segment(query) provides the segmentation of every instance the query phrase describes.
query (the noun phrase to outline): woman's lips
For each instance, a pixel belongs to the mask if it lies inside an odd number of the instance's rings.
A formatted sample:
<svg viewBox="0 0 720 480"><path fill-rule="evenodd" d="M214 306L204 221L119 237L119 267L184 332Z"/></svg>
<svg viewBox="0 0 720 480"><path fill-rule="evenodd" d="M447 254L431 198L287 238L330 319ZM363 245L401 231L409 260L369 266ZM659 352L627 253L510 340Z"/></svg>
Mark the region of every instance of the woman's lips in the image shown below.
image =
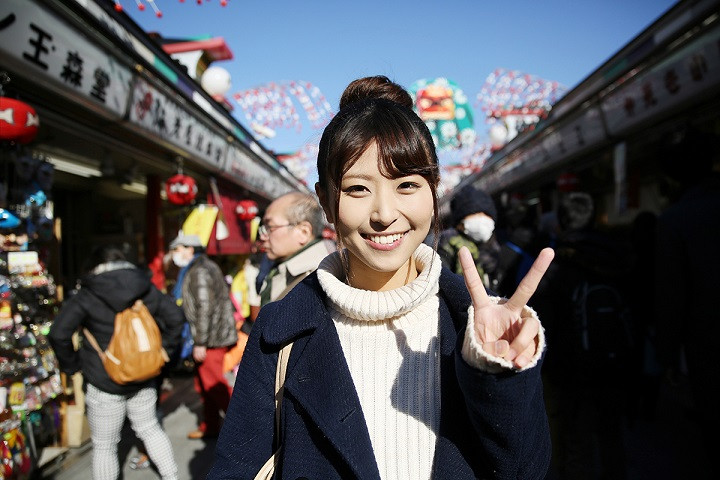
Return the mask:
<svg viewBox="0 0 720 480"><path fill-rule="evenodd" d="M386 250L384 251L392 250L398 247L407 233L408 232L403 233L387 234L364 234L362 235L366 242L373 248L379 250Z"/></svg>

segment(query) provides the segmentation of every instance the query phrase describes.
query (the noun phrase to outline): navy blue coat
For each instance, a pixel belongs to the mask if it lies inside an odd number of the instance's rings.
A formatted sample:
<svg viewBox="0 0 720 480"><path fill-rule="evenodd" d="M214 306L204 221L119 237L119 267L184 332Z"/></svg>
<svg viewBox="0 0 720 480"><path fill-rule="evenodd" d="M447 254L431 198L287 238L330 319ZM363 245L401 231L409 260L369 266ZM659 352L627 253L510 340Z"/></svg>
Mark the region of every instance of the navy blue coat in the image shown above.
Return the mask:
<svg viewBox="0 0 720 480"><path fill-rule="evenodd" d="M379 473L363 413L334 324L325 305L326 298L314 273L298 285L282 300L264 306L250 336L239 370L229 409L217 444L215 461L208 479L251 479L272 453L274 432L274 383L278 352L285 343L294 341L288 365L282 412L284 451L278 479L379 479ZM478 478L509 479L543 479L548 468L551 446L540 377L540 365L526 371L489 374L470 367L460 355L470 298L462 278L443 268L440 280L441 415L433 468L433 478L452 480Z"/></svg>

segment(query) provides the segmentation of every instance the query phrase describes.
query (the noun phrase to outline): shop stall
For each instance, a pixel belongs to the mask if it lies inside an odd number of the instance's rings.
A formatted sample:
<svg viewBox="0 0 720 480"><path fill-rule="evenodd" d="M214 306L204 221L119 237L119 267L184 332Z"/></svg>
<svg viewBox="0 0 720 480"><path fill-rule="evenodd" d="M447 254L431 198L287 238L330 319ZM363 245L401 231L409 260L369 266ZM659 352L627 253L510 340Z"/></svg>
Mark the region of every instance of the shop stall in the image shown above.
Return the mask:
<svg viewBox="0 0 720 480"><path fill-rule="evenodd" d="M193 211L204 206L215 211L207 251L218 256L250 253L252 226L249 206L255 214L280 194L308 188L292 174L232 116L224 104L212 96L157 42L108 0L4 0L0 4L0 245L0 426L2 430L0 479L26 473L86 439L78 379L63 379L45 337L54 314L77 287L90 249L107 243L119 246L131 262L151 268L158 286L163 286L163 259L166 247Z"/></svg>
<svg viewBox="0 0 720 480"><path fill-rule="evenodd" d="M568 188L580 188L594 195L600 221L607 227L628 225L641 211L659 213L669 200L663 186L667 178L668 147L675 137L690 131L700 131L711 137L720 138L720 16L720 3L716 0L700 0L679 2L559 100L546 117L495 152L488 160L483 170L465 178L456 188L456 192L469 183L492 194L506 208L512 198L520 199L545 211L552 210L556 205L559 192ZM443 211L448 212L450 195L443 199ZM572 179L573 185L562 185L566 179ZM686 162L698 161L688 154Z"/></svg>

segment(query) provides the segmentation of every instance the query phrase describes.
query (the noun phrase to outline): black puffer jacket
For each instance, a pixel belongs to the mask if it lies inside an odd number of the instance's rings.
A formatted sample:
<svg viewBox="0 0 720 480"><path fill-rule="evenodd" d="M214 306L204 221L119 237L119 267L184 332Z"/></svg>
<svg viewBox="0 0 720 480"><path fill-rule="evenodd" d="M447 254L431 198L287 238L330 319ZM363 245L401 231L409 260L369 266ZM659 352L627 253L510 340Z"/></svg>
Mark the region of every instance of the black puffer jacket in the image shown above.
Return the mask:
<svg viewBox="0 0 720 480"><path fill-rule="evenodd" d="M206 255L202 254L194 259L183 281L182 289L183 309L192 329L194 345L216 348L235 345L238 339L234 316L234 309L231 302L229 288L218 265Z"/></svg>
<svg viewBox="0 0 720 480"><path fill-rule="evenodd" d="M182 310L177 306L172 298L162 293L152 284L148 275L128 262L114 262L103 264L96 271L104 272L90 275L83 280L81 289L75 296L66 301L56 317L50 330L49 339L57 357L62 371L70 375L81 370L86 381L99 389L112 394L131 394L146 386L151 385L154 379L125 385L120 385L111 380L105 371L98 354L87 341L83 341L79 351L75 351L72 344L72 335L77 331L86 328L91 332L102 349L106 348L113 333L115 314L132 305L136 299L141 298L156 321L163 337L163 346L169 354L178 344L184 321Z"/></svg>

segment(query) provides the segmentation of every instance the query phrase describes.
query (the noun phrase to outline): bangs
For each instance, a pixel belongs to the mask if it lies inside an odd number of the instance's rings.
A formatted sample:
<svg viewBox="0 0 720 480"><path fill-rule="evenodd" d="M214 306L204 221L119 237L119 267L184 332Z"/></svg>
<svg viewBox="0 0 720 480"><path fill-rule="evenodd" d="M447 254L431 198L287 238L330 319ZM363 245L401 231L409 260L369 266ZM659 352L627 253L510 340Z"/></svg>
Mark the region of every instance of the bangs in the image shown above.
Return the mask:
<svg viewBox="0 0 720 480"><path fill-rule="evenodd" d="M397 178L410 175L422 175L430 184L437 185L439 173L438 162L431 136L424 123L418 118L413 122L415 115L410 116L404 111L394 108L368 108L365 113L347 122L346 128L336 131L328 150L328 159L326 166L329 170L330 183L338 183L343 176L355 163L373 142L377 144L380 173L388 178Z"/></svg>
<svg viewBox="0 0 720 480"><path fill-rule="evenodd" d="M431 137L429 146L425 140L422 130L418 126L403 116L397 116L393 118L389 115L378 118L378 127L372 140L377 144L380 172L388 178L397 178L410 175L421 175L431 184L436 184L438 171L437 159Z"/></svg>

